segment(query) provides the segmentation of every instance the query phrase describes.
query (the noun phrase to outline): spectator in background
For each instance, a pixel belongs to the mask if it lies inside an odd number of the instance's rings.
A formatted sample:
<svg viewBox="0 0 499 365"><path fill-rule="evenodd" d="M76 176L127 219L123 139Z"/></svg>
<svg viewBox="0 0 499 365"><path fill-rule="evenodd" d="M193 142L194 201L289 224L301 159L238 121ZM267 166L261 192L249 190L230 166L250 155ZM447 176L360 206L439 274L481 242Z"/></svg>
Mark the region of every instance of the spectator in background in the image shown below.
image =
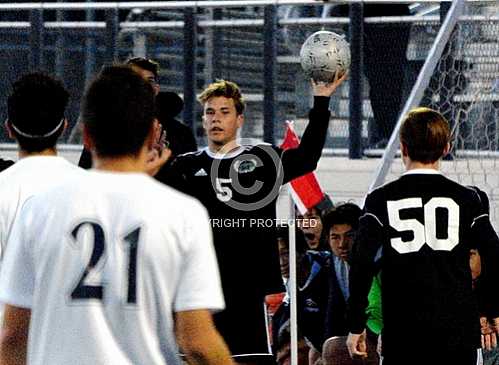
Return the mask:
<svg viewBox="0 0 499 365"><path fill-rule="evenodd" d="M328 204L330 201L328 196L322 202L311 208L303 215L297 213L298 228L303 232L309 250L322 250L327 251L329 248L326 235L323 229L322 219L325 212L332 207L332 204Z"/></svg>
<svg viewBox="0 0 499 365"><path fill-rule="evenodd" d="M281 273L285 284L286 284L289 278L289 234L288 227L280 227L277 231L277 238L279 253L279 257ZM307 267L303 263L306 258L306 252L308 248L303 232L299 230L296 230L296 241L295 245L296 249L297 271L297 285L303 285L309 273Z"/></svg>
<svg viewBox="0 0 499 365"><path fill-rule="evenodd" d="M291 345L290 326L289 313L277 313L278 315L283 314L281 322L276 322L277 329L275 337L276 341L274 348L277 365L291 365ZM298 364L300 365L308 363L309 346L307 344L305 339L301 333L298 333Z"/></svg>
<svg viewBox="0 0 499 365"><path fill-rule="evenodd" d="M329 274L329 294L327 303L324 336L321 345L323 363L326 365L339 364L341 359L347 364L351 363L346 345L346 341L348 333L347 312L346 306L349 296L349 263L353 242L358 228L361 209L355 203L345 203L337 207L325 215L323 222L324 228L332 253ZM376 351L377 333L371 333L368 340L375 346L370 346L370 352L366 364L377 364L379 360ZM374 320L370 313L369 319ZM373 295L376 290L373 285Z"/></svg>
<svg viewBox="0 0 499 365"><path fill-rule="evenodd" d="M364 72L369 85L369 96L375 122L375 128L368 128L375 133L369 136L369 148L384 148L390 137L398 118L402 102L404 78L408 63L406 53L410 35L410 23L364 23L364 45L363 50ZM399 16L407 16L411 14L407 4L363 4L364 17ZM331 8L330 15L348 17L349 5L338 5Z"/></svg>
<svg viewBox="0 0 499 365"><path fill-rule="evenodd" d="M183 105L183 101L178 95L172 92L160 92L159 79L159 64L152 60L140 57L135 57L127 60L124 64L129 66L152 86L156 97L157 117L166 135L173 157L188 152L195 151L197 148L196 142L191 129L174 118L182 111ZM92 159L88 150L85 147L79 161L79 166L88 169L92 167ZM81 122L75 128L81 129Z"/></svg>
<svg viewBox="0 0 499 365"><path fill-rule="evenodd" d="M183 109L183 100L175 92L164 92L160 91L156 97L157 118L165 131L166 131L167 140L169 141L169 147L172 152L172 157L189 152L197 151L197 143L191 128L176 119Z"/></svg>

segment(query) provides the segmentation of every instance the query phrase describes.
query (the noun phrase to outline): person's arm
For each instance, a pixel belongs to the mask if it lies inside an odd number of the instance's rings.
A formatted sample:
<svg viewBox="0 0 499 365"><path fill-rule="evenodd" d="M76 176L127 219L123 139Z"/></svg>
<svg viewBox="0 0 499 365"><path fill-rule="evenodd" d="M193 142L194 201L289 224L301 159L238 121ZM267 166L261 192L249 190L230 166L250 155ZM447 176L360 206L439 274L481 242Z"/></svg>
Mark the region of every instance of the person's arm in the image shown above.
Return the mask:
<svg viewBox="0 0 499 365"><path fill-rule="evenodd" d="M27 346L31 311L32 310L9 305L5 305L3 323L0 338L0 365L22 365L26 364Z"/></svg>
<svg viewBox="0 0 499 365"><path fill-rule="evenodd" d="M0 277L0 302L5 303L2 327L0 337L0 365L25 364L29 326L33 299L35 275L32 257L33 250L31 236L33 232L29 229L32 225L34 220L39 218L36 207L30 207L29 199L22 208L19 216L15 221L8 239L4 256L2 262L2 269Z"/></svg>
<svg viewBox="0 0 499 365"><path fill-rule="evenodd" d="M188 162L186 157L182 156L177 156L170 164L170 161L163 165L155 175L154 178L160 182L184 193L192 196L195 193L190 189L192 189L192 185L188 183L188 180L186 174L187 166Z"/></svg>
<svg viewBox="0 0 499 365"><path fill-rule="evenodd" d="M329 106L330 97L338 87L346 78L347 73L340 78L328 84L312 81L312 85L314 97L314 105L309 114L309 122L302 136L300 144L297 148L285 150L282 155L282 164L284 172L284 183L288 182L293 179L315 170L322 153L326 138L330 115Z"/></svg>
<svg viewBox="0 0 499 365"><path fill-rule="evenodd" d="M489 201L485 192L475 188L480 202L480 209L476 209L475 218L471 227L471 235L480 255L481 265L481 273L478 286L475 291L478 301L480 314L492 321L499 318L499 292L497 289L497 281L499 277L499 270L497 263L499 260L499 238L490 221L489 214Z"/></svg>
<svg viewBox="0 0 499 365"><path fill-rule="evenodd" d="M375 258L383 242L383 226L380 219L376 214L376 199L373 193L367 196L364 211L360 219L358 232L352 248L351 262L349 280L350 296L348 302L348 309L347 316L350 330L348 345L349 351L352 356L367 356L365 340L365 332L367 317L366 310L368 303L368 294L371 287L376 270Z"/></svg>
<svg viewBox="0 0 499 365"><path fill-rule="evenodd" d="M212 320L211 313L207 310L193 310L178 312L175 315L175 329L177 342L182 351L186 356L189 364L200 365L229 365L233 364L228 348L220 335L216 329Z"/></svg>

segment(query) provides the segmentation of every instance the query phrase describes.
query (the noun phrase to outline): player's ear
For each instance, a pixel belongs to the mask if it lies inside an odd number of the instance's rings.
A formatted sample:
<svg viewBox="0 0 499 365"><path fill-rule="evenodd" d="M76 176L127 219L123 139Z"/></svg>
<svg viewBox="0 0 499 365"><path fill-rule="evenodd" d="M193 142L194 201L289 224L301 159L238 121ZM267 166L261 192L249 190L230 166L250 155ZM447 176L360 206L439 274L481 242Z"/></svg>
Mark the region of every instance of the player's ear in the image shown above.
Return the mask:
<svg viewBox="0 0 499 365"><path fill-rule="evenodd" d="M243 114L239 114L237 117L237 122L238 128L241 128L243 126L244 122L244 116Z"/></svg>
<svg viewBox="0 0 499 365"><path fill-rule="evenodd" d="M68 127L68 122L67 118L64 118L63 127L63 133Z"/></svg>
<svg viewBox="0 0 499 365"><path fill-rule="evenodd" d="M408 156L408 149L406 145L402 142L400 142L400 149L402 156Z"/></svg>
<svg viewBox="0 0 499 365"><path fill-rule="evenodd" d="M15 140L15 137L12 131L12 130L9 120L7 119L4 124L5 124L5 127L7 131L9 138Z"/></svg>
<svg viewBox="0 0 499 365"><path fill-rule="evenodd" d="M442 157L444 157L449 153L451 148L451 144L448 142L445 147L443 151L443 153Z"/></svg>
<svg viewBox="0 0 499 365"><path fill-rule="evenodd" d="M94 146L93 140L92 139L85 124L83 124L83 132L82 130L83 138L83 144L86 150L87 149L88 151L92 151Z"/></svg>

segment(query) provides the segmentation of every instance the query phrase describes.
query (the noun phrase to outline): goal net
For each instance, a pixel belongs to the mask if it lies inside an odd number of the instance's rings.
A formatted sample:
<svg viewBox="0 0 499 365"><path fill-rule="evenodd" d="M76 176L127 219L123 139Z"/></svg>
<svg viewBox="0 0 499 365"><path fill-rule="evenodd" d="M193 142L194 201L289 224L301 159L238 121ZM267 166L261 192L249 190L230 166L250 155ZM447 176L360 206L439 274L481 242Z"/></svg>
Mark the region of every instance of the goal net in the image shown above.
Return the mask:
<svg viewBox="0 0 499 365"><path fill-rule="evenodd" d="M491 219L495 229L499 231L499 51L499 21L496 4L489 2L467 2L463 4L462 13L458 15L449 37L445 42L438 60L430 70L426 70L429 82L422 86L424 92L414 101L414 105L427 106L440 112L450 121L453 132L452 149L450 158L442 163L442 170L446 175L463 184L476 185L487 193L490 199ZM393 155L386 150L381 164L383 167L376 176L372 188L379 185L383 182L395 179L403 172L403 167L399 154L395 155L398 136L391 137ZM414 24L413 35L423 38L433 37L435 42L439 39L436 34L442 31L438 25L431 26ZM393 132L398 134L398 128Z"/></svg>

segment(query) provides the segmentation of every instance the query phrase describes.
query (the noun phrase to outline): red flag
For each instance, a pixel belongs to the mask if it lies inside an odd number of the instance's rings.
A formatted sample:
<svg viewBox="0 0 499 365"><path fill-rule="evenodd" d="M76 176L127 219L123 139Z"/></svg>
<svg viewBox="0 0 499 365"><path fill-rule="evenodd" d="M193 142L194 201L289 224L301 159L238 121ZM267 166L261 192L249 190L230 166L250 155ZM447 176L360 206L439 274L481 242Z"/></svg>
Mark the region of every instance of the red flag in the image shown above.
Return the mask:
<svg viewBox="0 0 499 365"><path fill-rule="evenodd" d="M308 210L316 205L324 199L324 194L314 173L312 172L291 181L291 194L301 214L305 214L307 210ZM293 128L293 123L288 121L287 120L286 134L283 142L280 147L284 150L295 148L299 146L300 141Z"/></svg>

